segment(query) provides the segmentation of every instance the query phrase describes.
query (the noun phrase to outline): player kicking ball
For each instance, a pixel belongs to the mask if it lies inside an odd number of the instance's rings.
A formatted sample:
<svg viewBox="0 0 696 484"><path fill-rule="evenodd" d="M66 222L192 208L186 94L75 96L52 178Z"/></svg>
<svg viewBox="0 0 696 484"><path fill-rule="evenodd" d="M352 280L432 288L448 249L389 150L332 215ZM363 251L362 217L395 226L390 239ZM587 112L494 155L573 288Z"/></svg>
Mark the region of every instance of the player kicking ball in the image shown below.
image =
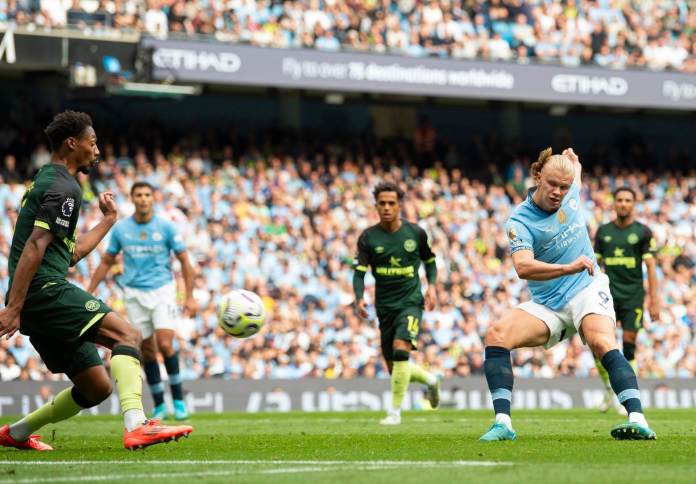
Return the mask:
<svg viewBox="0 0 696 484"><path fill-rule="evenodd" d="M635 371L618 349L615 331L616 322L608 278L599 270L581 210L580 190L581 166L577 156L570 147L560 155L553 155L549 147L542 152L530 169L537 185L529 191L527 199L516 208L506 225L514 267L519 277L528 280L532 299L511 310L488 328L485 338L485 359L484 368L495 411L495 422L479 440L486 441L515 440L516 434L512 427L511 408L513 377L510 353L511 349L544 345L548 348L578 332L607 371L612 388L628 412L628 422L614 427L610 434L617 439L656 439L656 434L649 427L643 413Z"/></svg>
<svg viewBox="0 0 696 484"><path fill-rule="evenodd" d="M75 385L60 392L50 402L16 422L0 428L0 446L31 450L45 451L53 449L33 433L47 424L60 422L104 401L112 392L111 380L96 349L95 342L112 350L111 373L115 381L125 425L124 448L134 449L177 439L193 432L190 426L163 426L156 420L147 420L143 411L139 332L102 302L66 280L67 269L92 251L117 221L117 210L111 192L99 195L99 206L104 218L93 228L76 241L76 231L82 199L82 190L76 179L78 173L87 173L97 162L98 155L97 140L90 117L83 113L67 111L57 115L45 130L52 149L52 162L41 168L23 198L11 246L9 261L10 285L6 299L6 307L0 310L0 336L11 337L17 330L26 335L52 373L65 373Z"/></svg>
<svg viewBox="0 0 696 484"><path fill-rule="evenodd" d="M381 338L381 350L391 377L392 403L386 417L379 422L383 425L397 425L401 423L400 409L410 381L427 384L431 408L439 407L440 387L438 378L414 363L409 362L410 353L415 347L424 305L427 310L432 310L435 304L436 258L431 250L426 232L419 226L401 219L400 214L404 192L394 183L384 182L377 185L373 193L380 222L362 232L358 240L357 253L353 285L359 315L365 319L368 315L366 302L364 298L364 277L369 266L376 281L376 308ZM418 272L422 260L425 264L425 268L428 285L424 299Z"/></svg>

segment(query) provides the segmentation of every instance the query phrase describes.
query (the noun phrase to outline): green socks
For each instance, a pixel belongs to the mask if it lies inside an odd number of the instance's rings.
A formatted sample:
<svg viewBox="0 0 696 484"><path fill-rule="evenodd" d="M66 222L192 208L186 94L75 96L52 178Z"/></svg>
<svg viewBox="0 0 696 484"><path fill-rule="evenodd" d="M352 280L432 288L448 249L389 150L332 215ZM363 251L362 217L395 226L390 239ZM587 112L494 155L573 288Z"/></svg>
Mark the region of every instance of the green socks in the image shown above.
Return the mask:
<svg viewBox="0 0 696 484"><path fill-rule="evenodd" d="M414 382L419 383L430 386L434 385L437 381L435 376L430 373L417 364L409 362L410 374L410 382Z"/></svg>
<svg viewBox="0 0 696 484"><path fill-rule="evenodd" d="M598 373L602 380L607 391L613 391L610 382L608 373L604 367L599 359L595 358L596 368L597 366Z"/></svg>
<svg viewBox="0 0 696 484"><path fill-rule="evenodd" d="M132 356L123 354L119 354L111 358L111 372L116 385L122 412L124 413L129 410L143 410L142 399L142 382L140 364L139 360Z"/></svg>
<svg viewBox="0 0 696 484"><path fill-rule="evenodd" d="M409 361L394 361L392 370L391 379L392 401L392 409L400 409L411 378L411 366Z"/></svg>
<svg viewBox="0 0 696 484"><path fill-rule="evenodd" d="M84 408L76 403L72 395L72 387L63 390L59 393L49 402L20 420L16 423L11 425L9 430L12 438L18 441L23 441L28 439L31 434L40 428L48 424L63 421L76 415Z"/></svg>

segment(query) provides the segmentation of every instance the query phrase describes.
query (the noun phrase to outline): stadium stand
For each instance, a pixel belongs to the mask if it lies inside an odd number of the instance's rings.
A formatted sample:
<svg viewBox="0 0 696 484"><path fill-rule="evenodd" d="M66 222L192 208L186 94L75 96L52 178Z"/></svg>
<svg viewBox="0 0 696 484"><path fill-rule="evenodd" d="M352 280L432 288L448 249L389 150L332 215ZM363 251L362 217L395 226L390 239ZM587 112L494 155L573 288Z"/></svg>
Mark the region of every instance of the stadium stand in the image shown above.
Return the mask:
<svg viewBox="0 0 696 484"><path fill-rule="evenodd" d="M526 284L517 278L507 252L507 237L501 228L513 205L519 201L529 183L525 159L513 160L505 170L490 169L475 178L457 168L457 154L449 169L438 163L422 172L364 144L326 144L320 151L276 147L264 139L214 149L183 140L166 151L149 151L118 141L103 141L103 161L91 178L84 178L83 230L99 219L94 193L113 189L124 217L133 211L127 195L134 180L145 179L158 187L157 209L183 229L192 260L199 266L195 295L203 308L195 319L184 319L179 337L185 379L213 378L244 379L319 377L327 378L386 377L379 352L379 338L375 322L359 320L352 309L351 264L358 233L365 227L376 222L370 188L386 177L407 186L406 219L419 220L432 236L439 261L439 307L423 319L422 352L416 353L423 363L444 376L482 374L482 337L488 324L513 303L528 298ZM694 377L696 369L696 176L666 171L658 176L644 171L615 169L608 171L600 167L586 170L584 198L591 233L611 216L611 193L616 186L631 185L639 194L638 219L650 225L660 248L658 275L664 304L659 322L648 322L638 341L638 367L643 377ZM234 286L258 291L271 304L272 318L262 336L247 340L233 339L217 327L215 309L218 296ZM10 154L4 157L0 174L0 291L7 288L7 257L15 218L27 177L50 159L40 144L30 154L24 171ZM596 371L590 354L577 337L550 350L519 350L514 353L514 369L519 376L552 377L562 375L586 376ZM25 337L0 342L0 379L5 380L52 380ZM100 287L98 295L117 311L123 311L122 293L112 276ZM70 277L85 287L101 255L96 251L77 265ZM481 142L475 163L483 167L500 145ZM368 276L368 296L373 289Z"/></svg>
<svg viewBox="0 0 696 484"><path fill-rule="evenodd" d="M106 32L139 32L162 38L212 36L221 41L284 48L306 48L327 51L349 50L400 54L419 57L428 56L503 61L557 63L568 66L595 65L611 68L638 68L696 72L696 10L693 3L685 0L573 0L555 1L533 0L401 0L397 1L319 0L274 1L270 0L97 0L7 0L4 12L0 12L0 25L28 27L34 29L74 28L100 35Z"/></svg>

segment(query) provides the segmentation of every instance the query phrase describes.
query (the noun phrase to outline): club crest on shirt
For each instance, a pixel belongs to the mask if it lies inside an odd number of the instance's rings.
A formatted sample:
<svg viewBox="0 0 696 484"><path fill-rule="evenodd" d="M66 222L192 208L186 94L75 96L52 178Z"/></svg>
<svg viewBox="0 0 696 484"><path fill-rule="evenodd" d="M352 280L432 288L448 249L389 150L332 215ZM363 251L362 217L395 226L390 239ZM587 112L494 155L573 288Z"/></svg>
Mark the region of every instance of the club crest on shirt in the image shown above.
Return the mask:
<svg viewBox="0 0 696 484"><path fill-rule="evenodd" d="M638 235L635 233L630 233L627 238L628 243L630 244L634 244L638 243L639 239Z"/></svg>
<svg viewBox="0 0 696 484"><path fill-rule="evenodd" d="M152 236L152 239L157 242L161 241L163 237L161 236L163 235L158 232L154 232Z"/></svg>
<svg viewBox="0 0 696 484"><path fill-rule="evenodd" d="M572 210L577 210L578 205L576 199L572 198L569 202L568 204Z"/></svg>
<svg viewBox="0 0 696 484"><path fill-rule="evenodd" d="M404 249L408 252L413 252L416 248L417 245L414 239L407 239L404 243L403 245Z"/></svg>
<svg viewBox="0 0 696 484"><path fill-rule="evenodd" d="M75 202L74 198L70 197L66 198L62 205L61 210L62 213L64 217L69 217L72 215L74 208Z"/></svg>
<svg viewBox="0 0 696 484"><path fill-rule="evenodd" d="M558 219L561 224L565 224L567 220L567 217L565 212L561 207L557 212L557 217Z"/></svg>
<svg viewBox="0 0 696 484"><path fill-rule="evenodd" d="M99 301L93 299L88 301L85 304L85 309L88 311L93 312L98 310L100 306Z"/></svg>

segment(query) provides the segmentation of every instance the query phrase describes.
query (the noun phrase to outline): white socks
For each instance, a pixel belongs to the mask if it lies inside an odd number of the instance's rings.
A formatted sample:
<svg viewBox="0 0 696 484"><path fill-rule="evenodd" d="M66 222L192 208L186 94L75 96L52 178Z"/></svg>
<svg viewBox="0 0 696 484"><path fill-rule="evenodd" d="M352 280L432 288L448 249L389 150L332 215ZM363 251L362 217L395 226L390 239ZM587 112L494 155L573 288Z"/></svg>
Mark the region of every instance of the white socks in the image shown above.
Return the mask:
<svg viewBox="0 0 696 484"><path fill-rule="evenodd" d="M636 423L643 426L648 427L648 425L647 421L644 416L644 414L637 412L631 412L628 417L630 423Z"/></svg>
<svg viewBox="0 0 696 484"><path fill-rule="evenodd" d="M139 409L131 409L125 411L123 415L125 427L128 432L132 431L136 428L142 426L147 419L143 411Z"/></svg>
<svg viewBox="0 0 696 484"><path fill-rule="evenodd" d="M502 413L497 413L495 419L496 423L500 423L505 425L508 429L512 429L511 423L511 419L510 415Z"/></svg>

